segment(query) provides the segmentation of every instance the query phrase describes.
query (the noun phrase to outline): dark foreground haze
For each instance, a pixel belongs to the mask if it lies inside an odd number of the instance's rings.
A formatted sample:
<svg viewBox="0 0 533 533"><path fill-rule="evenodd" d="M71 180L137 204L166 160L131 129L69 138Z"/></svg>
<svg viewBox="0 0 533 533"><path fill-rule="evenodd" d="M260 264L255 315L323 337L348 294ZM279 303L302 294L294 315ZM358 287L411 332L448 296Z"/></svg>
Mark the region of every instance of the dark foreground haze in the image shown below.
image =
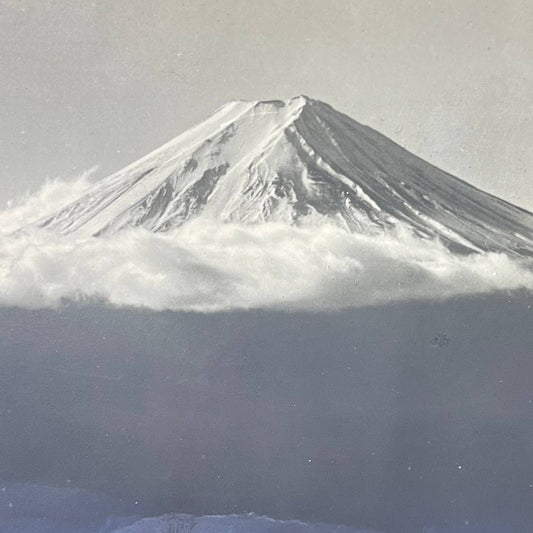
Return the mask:
<svg viewBox="0 0 533 533"><path fill-rule="evenodd" d="M174 512L202 515L252 512L276 518L354 525L394 533L434 531L531 531L533 520L533 338L531 295L489 296L437 303L406 303L334 313L306 314L264 312L197 314L112 309L102 305L68 306L59 311L0 309L0 478L5 484L30 483L58 487L80 487L119 501L126 511L146 516ZM0 520L16 511L1 501Z"/></svg>

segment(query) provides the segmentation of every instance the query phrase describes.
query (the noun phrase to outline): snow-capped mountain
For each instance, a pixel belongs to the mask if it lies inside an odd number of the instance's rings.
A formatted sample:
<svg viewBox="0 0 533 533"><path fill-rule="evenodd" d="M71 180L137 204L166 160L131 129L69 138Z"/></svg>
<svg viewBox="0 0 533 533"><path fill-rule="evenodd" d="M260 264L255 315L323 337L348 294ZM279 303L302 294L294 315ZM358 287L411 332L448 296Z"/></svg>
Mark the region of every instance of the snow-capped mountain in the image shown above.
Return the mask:
<svg viewBox="0 0 533 533"><path fill-rule="evenodd" d="M297 225L335 223L350 231L377 234L403 225L422 238L438 237L451 250L463 252L502 251L515 255L533 255L533 214L479 190L418 158L379 133L359 123L322 102L301 96L284 101L235 101L224 105L209 118L133 164L99 182L77 200L36 224L63 233L98 236L138 225L158 233L171 230L196 217L208 217L223 222L255 223L274 221Z"/></svg>

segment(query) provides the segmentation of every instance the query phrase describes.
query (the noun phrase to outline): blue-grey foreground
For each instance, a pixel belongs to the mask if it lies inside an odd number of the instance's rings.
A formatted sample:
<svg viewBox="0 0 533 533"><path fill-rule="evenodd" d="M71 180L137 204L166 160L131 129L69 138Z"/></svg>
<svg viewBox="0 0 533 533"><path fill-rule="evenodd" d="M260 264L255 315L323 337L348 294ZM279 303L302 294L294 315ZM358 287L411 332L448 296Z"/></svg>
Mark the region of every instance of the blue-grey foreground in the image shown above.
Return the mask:
<svg viewBox="0 0 533 533"><path fill-rule="evenodd" d="M533 522L533 417L532 302L530 293L504 293L438 302L401 303L330 313L289 313L260 311L202 314L116 309L102 305L65 305L58 310L0 309L0 476L7 490L0 493L0 515L7 527L20 505L8 496L15 484L82 488L121 503L107 508L109 515L146 517L177 513L196 515L242 515L250 512L282 520L337 524L392 533L467 531L529 533ZM130 531L181 531L168 524L169 517L131 525ZM30 520L52 519L53 505L24 517ZM91 515L91 503L68 506L75 521L76 510ZM239 518L262 528L267 518ZM198 527L209 527L213 519L201 519Z"/></svg>

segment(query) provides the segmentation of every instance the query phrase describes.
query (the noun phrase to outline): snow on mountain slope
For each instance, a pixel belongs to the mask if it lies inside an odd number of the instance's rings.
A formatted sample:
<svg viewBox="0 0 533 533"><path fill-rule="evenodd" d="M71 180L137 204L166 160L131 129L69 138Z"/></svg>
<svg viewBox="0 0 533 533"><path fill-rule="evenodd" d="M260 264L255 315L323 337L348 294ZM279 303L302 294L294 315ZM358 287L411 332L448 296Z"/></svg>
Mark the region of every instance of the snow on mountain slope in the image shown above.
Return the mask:
<svg viewBox="0 0 533 533"><path fill-rule="evenodd" d="M353 232L377 235L403 226L422 238L439 238L450 250L459 252L494 251L527 256L533 256L533 214L479 190L420 159L377 132L336 111L327 104L302 96L283 101L232 102L222 107L208 119L135 163L99 182L77 200L38 222L38 226L67 234L94 236L113 233L123 228L140 226L155 232L169 231L198 216L224 222L257 223L271 221L299 225L333 223Z"/></svg>

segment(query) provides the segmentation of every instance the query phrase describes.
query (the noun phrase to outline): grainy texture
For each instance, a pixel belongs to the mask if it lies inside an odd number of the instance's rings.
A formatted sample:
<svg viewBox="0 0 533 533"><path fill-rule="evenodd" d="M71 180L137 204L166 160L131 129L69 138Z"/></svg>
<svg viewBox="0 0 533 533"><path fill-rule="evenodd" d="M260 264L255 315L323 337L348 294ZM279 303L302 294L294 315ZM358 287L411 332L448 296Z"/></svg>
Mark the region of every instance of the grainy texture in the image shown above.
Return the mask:
<svg viewBox="0 0 533 533"><path fill-rule="evenodd" d="M201 120L223 103L236 98L251 99L285 98L304 93L327 102L361 122L370 125L432 163L514 203L533 210L532 167L533 13L529 0L492 1L360 0L277 0L267 1L229 0L117 0L102 2L67 0L0 0L0 70L3 78L0 87L0 200L4 202L30 188L35 188L47 177L68 177L99 164L98 175L104 176L146 153Z"/></svg>

